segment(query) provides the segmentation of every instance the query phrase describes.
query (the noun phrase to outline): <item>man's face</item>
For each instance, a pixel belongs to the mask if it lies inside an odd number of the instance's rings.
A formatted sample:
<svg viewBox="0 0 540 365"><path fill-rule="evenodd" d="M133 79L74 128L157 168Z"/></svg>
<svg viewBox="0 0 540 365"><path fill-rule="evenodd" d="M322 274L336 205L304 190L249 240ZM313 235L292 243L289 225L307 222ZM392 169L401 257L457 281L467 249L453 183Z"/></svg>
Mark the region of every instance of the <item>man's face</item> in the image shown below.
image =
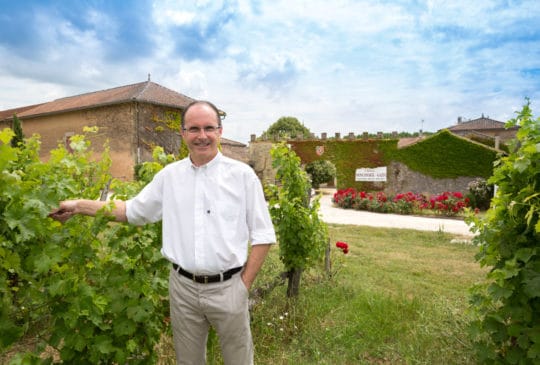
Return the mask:
<svg viewBox="0 0 540 365"><path fill-rule="evenodd" d="M222 132L218 122L218 118L214 110L209 106L205 104L196 104L190 108L184 117L184 128L182 131L183 140L186 144L190 152L190 156L193 163L198 166L204 165L213 159L218 152L218 145Z"/></svg>

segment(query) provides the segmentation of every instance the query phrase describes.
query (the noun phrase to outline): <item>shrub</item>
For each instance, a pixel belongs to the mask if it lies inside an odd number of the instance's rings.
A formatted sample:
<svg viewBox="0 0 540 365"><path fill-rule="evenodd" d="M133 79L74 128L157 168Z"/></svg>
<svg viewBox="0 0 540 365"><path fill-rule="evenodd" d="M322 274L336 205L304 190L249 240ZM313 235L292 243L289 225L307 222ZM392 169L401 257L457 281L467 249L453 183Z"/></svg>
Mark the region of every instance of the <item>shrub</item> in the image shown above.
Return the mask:
<svg viewBox="0 0 540 365"><path fill-rule="evenodd" d="M353 207L353 203L356 197L356 190L352 188L348 188L350 189L339 190L334 194L333 198L333 202L335 203L342 208L347 209L351 208Z"/></svg>
<svg viewBox="0 0 540 365"><path fill-rule="evenodd" d="M481 178L477 178L468 184L468 191L467 196L470 201L470 206L473 208L477 208L483 210L487 210L490 205L491 199L493 196L493 186L488 184L485 179Z"/></svg>
<svg viewBox="0 0 540 365"><path fill-rule="evenodd" d="M358 192L354 188L349 188L344 190L339 190L334 194L333 201L337 206L348 209L364 210L385 213L410 214L427 210L432 213L448 216L453 216L463 212L464 208L469 207L469 198L463 196L462 192L446 192L428 197L424 195L410 192L398 194L393 197L389 197L383 192L370 193L362 191Z"/></svg>
<svg viewBox="0 0 540 365"><path fill-rule="evenodd" d="M336 174L336 167L330 161L326 160L317 160L308 164L305 169L311 178L312 188L319 188L320 184L326 183L330 181L335 178Z"/></svg>

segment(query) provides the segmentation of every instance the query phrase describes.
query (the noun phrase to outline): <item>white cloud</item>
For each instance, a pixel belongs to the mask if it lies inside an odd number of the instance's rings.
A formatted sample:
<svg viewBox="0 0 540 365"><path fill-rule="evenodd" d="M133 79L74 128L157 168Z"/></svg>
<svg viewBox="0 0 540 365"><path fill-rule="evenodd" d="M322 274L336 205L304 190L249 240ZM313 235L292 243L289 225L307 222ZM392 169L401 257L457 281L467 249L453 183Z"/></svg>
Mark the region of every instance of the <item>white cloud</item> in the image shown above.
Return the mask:
<svg viewBox="0 0 540 365"><path fill-rule="evenodd" d="M315 133L397 131L417 131L424 119L424 129L433 131L454 123L457 117L476 118L482 113L503 121L523 104L525 96L540 98L540 27L536 21L540 16L540 10L535 1L521 1L508 4L489 0L469 1L388 1L382 2L342 0L331 2L321 0L303 1L187 1L166 0L152 2L150 18L144 13L139 29L135 25L126 30L122 12L106 11L99 7L83 12L85 25L73 23L60 12L46 11L35 20L40 28L38 47L17 53L0 37L0 80L5 87L0 93L0 105L11 107L49 100L53 98L144 81L150 72L154 81L191 97L211 100L228 113L223 136L246 142L252 132L259 134L280 117L286 115L295 116ZM139 46L142 36L150 36L150 45Z"/></svg>

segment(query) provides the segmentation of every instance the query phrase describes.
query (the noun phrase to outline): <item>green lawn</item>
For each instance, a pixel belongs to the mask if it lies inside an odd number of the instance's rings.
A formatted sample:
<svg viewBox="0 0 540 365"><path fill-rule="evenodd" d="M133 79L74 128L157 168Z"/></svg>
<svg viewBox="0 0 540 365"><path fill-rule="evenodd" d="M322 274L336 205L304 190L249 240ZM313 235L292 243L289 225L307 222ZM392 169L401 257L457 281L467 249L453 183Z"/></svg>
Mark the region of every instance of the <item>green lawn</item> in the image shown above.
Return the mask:
<svg viewBox="0 0 540 365"><path fill-rule="evenodd" d="M329 276L322 265L303 274L299 298L286 299L286 285L279 285L255 302L252 312L252 327L256 350L254 362L258 365L272 365L289 364L299 365L326 364L331 365L366 364L476 364L466 328L470 317L468 310L468 291L471 286L484 280L485 272L474 260L477 248L469 244L450 242L457 237L449 233L337 225L329 225L332 266ZM282 271L278 248L274 246L253 288L261 288L274 281ZM160 364L174 364L174 354L170 337L165 333L157 349ZM208 364L222 364L217 339L211 335L208 353ZM349 246L349 252L346 256L334 246L336 241L345 241ZM21 342L18 346L20 350L33 345ZM0 358L2 364L9 357Z"/></svg>
<svg viewBox="0 0 540 365"><path fill-rule="evenodd" d="M475 364L467 332L468 314L468 290L474 284L483 280L485 273L473 259L478 248L471 245L450 243L454 235L444 233L338 225L330 225L332 267L330 279L325 275L324 266L304 273L299 298L287 301L285 285L278 286L255 304L252 313L252 329L256 348L255 363L272 365L287 364ZM277 247L274 247L255 285L260 287L274 279L281 271ZM160 346L161 364L171 364L173 357L169 338L165 337ZM219 347L214 339L209 347L209 364L220 364ZM337 240L347 242L351 251L346 255L333 246Z"/></svg>

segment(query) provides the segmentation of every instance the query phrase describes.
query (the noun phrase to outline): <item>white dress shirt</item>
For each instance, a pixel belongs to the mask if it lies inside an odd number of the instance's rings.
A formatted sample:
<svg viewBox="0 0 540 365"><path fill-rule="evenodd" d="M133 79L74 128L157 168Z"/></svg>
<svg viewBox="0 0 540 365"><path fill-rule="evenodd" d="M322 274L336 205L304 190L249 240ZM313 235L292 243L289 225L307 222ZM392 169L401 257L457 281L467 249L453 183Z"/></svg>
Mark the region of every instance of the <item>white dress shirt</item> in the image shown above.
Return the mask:
<svg viewBox="0 0 540 365"><path fill-rule="evenodd" d="M275 243L276 237L261 184L253 170L248 165L219 154L205 166L195 167L188 158L169 164L156 174L153 180L135 197L126 202L126 214L129 223L139 225L163 220L162 253L167 259L194 274L214 274L244 265L248 254L248 242L253 245Z"/></svg>

